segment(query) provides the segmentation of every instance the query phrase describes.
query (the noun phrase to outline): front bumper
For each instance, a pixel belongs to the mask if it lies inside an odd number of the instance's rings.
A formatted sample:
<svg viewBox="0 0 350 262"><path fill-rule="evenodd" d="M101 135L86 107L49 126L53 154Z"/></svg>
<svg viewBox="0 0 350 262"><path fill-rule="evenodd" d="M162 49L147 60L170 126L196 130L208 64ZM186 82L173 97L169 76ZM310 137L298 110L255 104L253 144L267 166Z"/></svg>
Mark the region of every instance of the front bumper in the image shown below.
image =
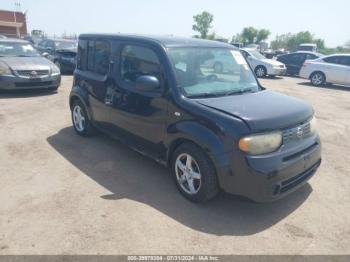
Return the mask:
<svg viewBox="0 0 350 262"><path fill-rule="evenodd" d="M59 86L61 81L61 77L60 73L55 75L50 75L42 77L34 78L22 77L14 75L12 75L0 76L0 90L16 90L33 89L37 89L54 88Z"/></svg>
<svg viewBox="0 0 350 262"><path fill-rule="evenodd" d="M314 175L321 163L321 143L318 135L314 135L298 143L284 147L283 145L279 151L269 154L258 156L252 156L244 155L239 152L231 156L231 164L225 168L221 168L219 173L219 182L222 189L226 192L247 197L257 202L267 202L279 199L289 194L306 184L309 179Z"/></svg>
<svg viewBox="0 0 350 262"><path fill-rule="evenodd" d="M275 76L280 75L285 75L287 70L286 68L271 68L268 73L270 75L277 75Z"/></svg>

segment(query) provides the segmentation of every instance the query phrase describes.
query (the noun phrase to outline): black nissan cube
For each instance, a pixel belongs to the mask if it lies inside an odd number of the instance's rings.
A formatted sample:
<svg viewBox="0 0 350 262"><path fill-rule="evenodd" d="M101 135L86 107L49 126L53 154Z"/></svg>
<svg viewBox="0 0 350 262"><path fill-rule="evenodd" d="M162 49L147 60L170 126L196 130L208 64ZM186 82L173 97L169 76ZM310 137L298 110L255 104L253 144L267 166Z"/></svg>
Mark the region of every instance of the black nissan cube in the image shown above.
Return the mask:
<svg viewBox="0 0 350 262"><path fill-rule="evenodd" d="M191 201L202 202L215 197L220 190L230 193L244 196L259 202L272 201L287 195L304 185L310 177L314 175L321 162L321 142L317 131L313 108L302 100L267 90L259 84L252 71L238 49L231 45L213 41L172 37L153 37L128 35L84 34L79 37L77 65L69 101L74 129L80 136L90 136L98 130L124 142L132 148L148 156L169 167L175 182L180 192ZM219 64L222 70L217 70Z"/></svg>

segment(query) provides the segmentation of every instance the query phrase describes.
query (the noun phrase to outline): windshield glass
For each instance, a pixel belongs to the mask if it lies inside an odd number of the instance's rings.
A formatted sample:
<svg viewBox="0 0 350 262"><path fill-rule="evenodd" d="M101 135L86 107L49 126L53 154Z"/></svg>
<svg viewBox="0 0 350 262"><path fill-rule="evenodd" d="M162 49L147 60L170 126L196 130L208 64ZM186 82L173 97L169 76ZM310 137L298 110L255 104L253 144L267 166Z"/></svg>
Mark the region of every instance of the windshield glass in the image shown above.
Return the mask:
<svg viewBox="0 0 350 262"><path fill-rule="evenodd" d="M36 56L40 56L40 55L37 51L31 44L27 43L6 42L5 42L0 42L0 56L24 56L29 57Z"/></svg>
<svg viewBox="0 0 350 262"><path fill-rule="evenodd" d="M223 48L203 48L198 47L194 48L169 48L169 55L175 71L178 86L181 88L187 97L201 97L220 96L246 92L255 92L259 90L258 84L252 72L240 52L235 50Z"/></svg>
<svg viewBox="0 0 350 262"><path fill-rule="evenodd" d="M55 47L57 50L64 49L76 49L77 47L77 42L73 41L55 41Z"/></svg>
<svg viewBox="0 0 350 262"><path fill-rule="evenodd" d="M263 56L259 51L255 50L251 51L248 52L254 57L258 59L265 59L267 58Z"/></svg>

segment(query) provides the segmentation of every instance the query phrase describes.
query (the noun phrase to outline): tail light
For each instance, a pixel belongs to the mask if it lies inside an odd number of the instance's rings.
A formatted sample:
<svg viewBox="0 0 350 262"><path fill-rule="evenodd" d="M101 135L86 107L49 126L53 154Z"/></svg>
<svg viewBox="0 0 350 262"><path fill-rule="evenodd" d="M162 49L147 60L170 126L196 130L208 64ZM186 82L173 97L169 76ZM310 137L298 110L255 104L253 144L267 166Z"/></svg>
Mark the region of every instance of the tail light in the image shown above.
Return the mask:
<svg viewBox="0 0 350 262"><path fill-rule="evenodd" d="M310 60L306 60L303 64L303 67L305 67L309 64L311 64L311 61Z"/></svg>

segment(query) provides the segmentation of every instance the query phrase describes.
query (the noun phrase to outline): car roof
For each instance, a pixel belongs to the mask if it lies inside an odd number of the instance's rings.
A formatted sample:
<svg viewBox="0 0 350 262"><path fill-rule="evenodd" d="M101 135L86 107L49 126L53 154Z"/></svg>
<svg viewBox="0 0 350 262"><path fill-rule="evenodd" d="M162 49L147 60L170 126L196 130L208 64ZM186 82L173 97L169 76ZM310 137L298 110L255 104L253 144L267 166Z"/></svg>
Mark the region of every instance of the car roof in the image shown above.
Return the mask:
<svg viewBox="0 0 350 262"><path fill-rule="evenodd" d="M161 36L139 35L117 34L81 34L78 39L87 39L91 38L96 39L100 38L122 40L138 41L151 43L155 44L159 44L165 47L209 47L237 49L237 48L229 44L217 41L200 39L196 38L192 38L169 36Z"/></svg>
<svg viewBox="0 0 350 262"><path fill-rule="evenodd" d="M29 42L25 40L14 38L6 38L2 39L1 37L0 42L5 43L3 42L8 43L24 43L28 44Z"/></svg>
<svg viewBox="0 0 350 262"><path fill-rule="evenodd" d="M68 39L54 38L46 38L44 40L43 38L43 42L45 40L55 41L66 42L76 42L77 40L72 39Z"/></svg>
<svg viewBox="0 0 350 262"><path fill-rule="evenodd" d="M345 56L350 57L350 53L336 53L338 54L333 54L322 57L324 58L336 56Z"/></svg>

